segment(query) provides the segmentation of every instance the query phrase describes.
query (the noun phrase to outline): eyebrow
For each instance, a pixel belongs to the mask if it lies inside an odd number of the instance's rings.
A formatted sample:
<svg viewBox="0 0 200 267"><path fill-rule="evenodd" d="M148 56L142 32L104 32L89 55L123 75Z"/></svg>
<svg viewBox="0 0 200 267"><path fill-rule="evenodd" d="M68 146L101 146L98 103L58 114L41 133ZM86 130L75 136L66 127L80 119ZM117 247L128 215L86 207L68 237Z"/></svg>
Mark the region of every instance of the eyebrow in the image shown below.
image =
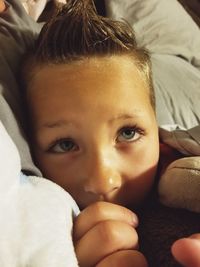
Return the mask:
<svg viewBox="0 0 200 267"><path fill-rule="evenodd" d="M73 123L64 119L61 120L49 122L44 123L41 127L42 128L60 128L65 127L71 124L73 124ZM140 111L135 112L137 113L131 114L120 114L112 118L107 122L112 123L115 121L120 120L135 119L139 117L141 117L142 112Z"/></svg>
<svg viewBox="0 0 200 267"><path fill-rule="evenodd" d="M70 122L69 122L63 119L63 120L54 121L52 122L47 122L45 123L40 127L45 128L58 128L66 126L72 123Z"/></svg>
<svg viewBox="0 0 200 267"><path fill-rule="evenodd" d="M119 120L135 119L140 117L142 116L142 112L140 111L138 111L132 114L120 114L115 117L114 117L108 121L111 123L114 121Z"/></svg>

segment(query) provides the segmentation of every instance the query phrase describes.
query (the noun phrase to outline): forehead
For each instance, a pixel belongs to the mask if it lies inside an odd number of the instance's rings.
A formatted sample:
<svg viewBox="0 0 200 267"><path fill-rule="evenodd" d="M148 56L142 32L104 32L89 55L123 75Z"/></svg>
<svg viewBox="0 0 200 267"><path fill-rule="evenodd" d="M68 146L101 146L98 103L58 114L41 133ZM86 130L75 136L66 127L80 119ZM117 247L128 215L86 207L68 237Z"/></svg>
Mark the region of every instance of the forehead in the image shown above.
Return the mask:
<svg viewBox="0 0 200 267"><path fill-rule="evenodd" d="M40 67L36 67L33 72L33 77L31 80L30 87L34 87L35 93L44 90L47 85L48 89L52 88L57 85L61 86L61 87L65 86L68 92L73 88L81 87L81 91L85 91L90 89L94 83L96 88L99 84L104 85L99 92L103 92L104 88L109 86L114 88L116 84L124 89L124 92L132 91L139 87L145 90L149 91L149 87L147 83L143 73L139 70L131 56L108 56L106 57L94 57L79 61L76 61L70 64L46 65Z"/></svg>
<svg viewBox="0 0 200 267"><path fill-rule="evenodd" d="M93 58L69 64L65 64L45 66L35 72L33 80L27 94L32 108L39 117L46 116L45 110L53 111L53 109L57 111L55 115L61 114L65 108L69 112L75 109L78 115L78 107L80 112L90 109L96 112L106 107L111 112L123 113L125 109L135 110L134 112L138 110L142 111L151 109L149 93L149 89L143 76L131 58L123 56L113 56L115 57L97 58Z"/></svg>

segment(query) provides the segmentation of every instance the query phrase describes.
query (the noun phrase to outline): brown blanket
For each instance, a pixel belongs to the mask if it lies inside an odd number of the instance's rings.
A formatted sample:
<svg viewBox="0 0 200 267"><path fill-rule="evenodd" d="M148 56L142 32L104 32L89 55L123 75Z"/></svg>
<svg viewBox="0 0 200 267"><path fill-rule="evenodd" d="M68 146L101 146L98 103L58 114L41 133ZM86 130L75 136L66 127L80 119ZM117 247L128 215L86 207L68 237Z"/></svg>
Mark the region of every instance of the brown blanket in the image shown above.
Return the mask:
<svg viewBox="0 0 200 267"><path fill-rule="evenodd" d="M187 237L194 233L200 232L200 214L195 213L184 210L178 209L174 209L166 207L160 204L157 200L156 194L153 194L147 201L140 209L137 213L138 214L140 223L138 229L139 239L140 245L140 249L146 257L150 267L176 267L180 266L173 258L171 253L170 248L174 241L178 239L183 237Z"/></svg>

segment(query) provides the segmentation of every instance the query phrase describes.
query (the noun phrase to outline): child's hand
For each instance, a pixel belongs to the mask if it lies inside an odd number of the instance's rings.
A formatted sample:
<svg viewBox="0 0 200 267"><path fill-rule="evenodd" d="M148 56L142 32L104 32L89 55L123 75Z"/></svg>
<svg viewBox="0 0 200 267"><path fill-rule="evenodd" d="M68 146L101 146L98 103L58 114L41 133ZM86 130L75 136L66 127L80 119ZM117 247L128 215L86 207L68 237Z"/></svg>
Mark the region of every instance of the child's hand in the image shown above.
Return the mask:
<svg viewBox="0 0 200 267"><path fill-rule="evenodd" d="M147 261L146 260L142 254L139 251L135 250L121 250L110 255L105 258L99 263L94 267L112 267L110 266L119 267L148 267Z"/></svg>
<svg viewBox="0 0 200 267"><path fill-rule="evenodd" d="M188 267L199 267L200 265L200 234L195 234L188 238L186 238L180 239L175 242L172 247L172 253L178 262L182 264L183 266Z"/></svg>
<svg viewBox="0 0 200 267"><path fill-rule="evenodd" d="M0 0L0 12L3 12L5 9L5 5L4 0Z"/></svg>
<svg viewBox="0 0 200 267"><path fill-rule="evenodd" d="M84 209L76 219L74 223L74 239L76 254L81 267L88 267L95 266L97 267L116 266L133 267L133 258L138 260L138 266L139 267L147 266L139 263L139 262L146 263L143 256L139 252L135 251L138 247L138 237L135 228L137 226L138 222L137 216L131 211L121 206L105 202L97 202Z"/></svg>

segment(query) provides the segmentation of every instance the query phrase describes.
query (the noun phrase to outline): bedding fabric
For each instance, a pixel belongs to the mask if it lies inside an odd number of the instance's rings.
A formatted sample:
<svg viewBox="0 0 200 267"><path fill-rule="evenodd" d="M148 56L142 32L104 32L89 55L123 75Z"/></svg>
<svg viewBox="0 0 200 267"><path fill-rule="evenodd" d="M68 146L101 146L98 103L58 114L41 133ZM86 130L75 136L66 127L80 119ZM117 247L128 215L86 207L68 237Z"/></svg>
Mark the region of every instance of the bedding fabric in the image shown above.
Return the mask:
<svg viewBox="0 0 200 267"><path fill-rule="evenodd" d="M33 176L26 176L21 173L21 169L20 158L17 149L0 121L0 160L1 164L0 195L0 234L1 238L0 245L0 267L42 267L46 266L51 267L64 267L69 266L74 267L78 267L78 265L74 250L71 233L72 231L72 218L77 215L79 211L76 204L69 194L60 187L52 182L46 179Z"/></svg>
<svg viewBox="0 0 200 267"><path fill-rule="evenodd" d="M40 172L34 165L31 158L29 148L20 123L18 122L23 120L23 110L21 106L19 87L19 67L23 56L28 46L32 45L33 42L41 28L41 26L33 21L27 14L19 2L14 0L6 0L7 10L0 14L0 65L0 118L9 134L14 141L19 151L21 160L22 170L25 172L42 176Z"/></svg>
<svg viewBox="0 0 200 267"><path fill-rule="evenodd" d="M170 55L158 54L152 54L151 60L152 62L152 66L153 80L155 92L156 102L156 107L157 119L160 126L167 124L177 124L188 129L200 124L200 71L188 62L179 57L174 56Z"/></svg>

